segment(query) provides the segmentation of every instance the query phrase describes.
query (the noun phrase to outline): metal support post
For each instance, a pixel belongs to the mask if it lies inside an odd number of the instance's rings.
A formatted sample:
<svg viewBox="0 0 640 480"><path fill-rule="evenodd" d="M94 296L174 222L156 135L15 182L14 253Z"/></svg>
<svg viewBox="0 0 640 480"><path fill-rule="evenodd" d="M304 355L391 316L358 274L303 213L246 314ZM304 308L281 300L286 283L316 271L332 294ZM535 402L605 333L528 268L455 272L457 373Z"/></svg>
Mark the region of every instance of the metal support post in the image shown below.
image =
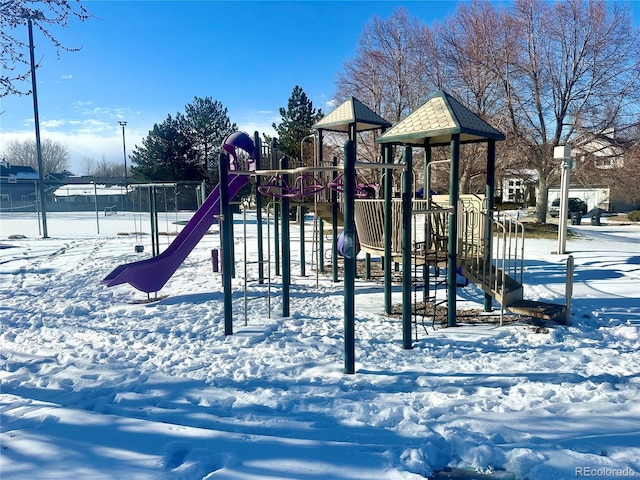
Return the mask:
<svg viewBox="0 0 640 480"><path fill-rule="evenodd" d="M225 335L233 335L233 322L232 287L231 283L233 267L232 266L233 259L232 254L232 248L233 238L229 223L232 221L230 213L228 189L228 157L225 153L221 153L219 158L219 174L220 178L219 183L220 205L221 218L220 221L222 257L222 274L224 298L224 327Z"/></svg>
<svg viewBox="0 0 640 480"><path fill-rule="evenodd" d="M320 273L325 273L324 256L324 221L322 217L318 217L318 223L319 235L318 239L319 241L318 254L318 269Z"/></svg>
<svg viewBox="0 0 640 480"><path fill-rule="evenodd" d="M356 261L355 248L356 238L354 214L356 176L355 171L355 144L353 140L346 140L344 147L344 244L343 250L344 274L344 325L345 345L344 372L348 374L355 374L355 279Z"/></svg>
<svg viewBox="0 0 640 480"><path fill-rule="evenodd" d="M412 284L411 258L412 252L412 230L411 226L412 214L412 194L413 172L412 147L405 147L404 154L404 162L406 170L402 174L403 181L402 186L402 267L402 315L403 349L412 349L413 345L411 328L412 322L412 300L411 296Z"/></svg>
<svg viewBox="0 0 640 480"><path fill-rule="evenodd" d="M256 212L257 243L258 257L258 284L264 284L264 246L263 235L262 196L258 189L261 183L261 176L257 175L255 180ZM260 170L262 162L262 149L260 137L258 132L254 132L255 158L255 164L256 170Z"/></svg>
<svg viewBox="0 0 640 480"><path fill-rule="evenodd" d="M299 222L300 248L300 266L301 276L304 277L306 276L306 268L305 245L305 236L304 213L304 206L298 206L297 211Z"/></svg>
<svg viewBox="0 0 640 480"><path fill-rule="evenodd" d="M336 190L331 190L332 216L332 276L333 282L338 282L338 248L337 244L338 234L338 209L339 209ZM338 159L334 155L333 160L333 166L337 166ZM333 179L334 182L338 177L337 172L334 172Z"/></svg>
<svg viewBox="0 0 640 480"><path fill-rule="evenodd" d="M487 169L486 178L485 195L487 202L487 208L489 215L493 215L495 191L495 166L496 144L495 140L488 142L487 153ZM487 221L485 225L484 238L484 261L488 263L492 261L492 250L493 244L492 221ZM492 311L492 304L493 298L489 293L485 293L484 298L484 311L488 312Z"/></svg>
<svg viewBox="0 0 640 480"><path fill-rule="evenodd" d="M575 264L573 255L569 255L567 259L566 272L566 286L565 290L566 310L566 314L565 321L566 325L571 325L571 307L573 291L573 280L574 268Z"/></svg>
<svg viewBox="0 0 640 480"><path fill-rule="evenodd" d="M460 134L453 134L451 142L451 155L449 205L452 211L449 213L448 236L448 252L447 275L447 323L448 327L452 327L456 326L457 300L456 302L457 288L457 223L459 191L459 160L460 138Z"/></svg>
<svg viewBox="0 0 640 480"><path fill-rule="evenodd" d="M283 317L289 317L290 313L290 294L291 272L291 258L290 235L290 230L289 209L290 203L289 198L285 196L282 200L281 222L282 226L282 269L283 313ZM288 168L288 157L281 158L280 168L284 170ZM288 185L289 181L289 174L283 174L283 182Z"/></svg>
<svg viewBox="0 0 640 480"><path fill-rule="evenodd" d="M392 230L392 206L393 184L393 175L392 170L386 170L384 174L384 251L383 265L384 277L384 294L385 312L389 315L392 311L392 260L391 256L392 250L391 240ZM384 147L384 160L386 164L393 164L393 147L387 143Z"/></svg>

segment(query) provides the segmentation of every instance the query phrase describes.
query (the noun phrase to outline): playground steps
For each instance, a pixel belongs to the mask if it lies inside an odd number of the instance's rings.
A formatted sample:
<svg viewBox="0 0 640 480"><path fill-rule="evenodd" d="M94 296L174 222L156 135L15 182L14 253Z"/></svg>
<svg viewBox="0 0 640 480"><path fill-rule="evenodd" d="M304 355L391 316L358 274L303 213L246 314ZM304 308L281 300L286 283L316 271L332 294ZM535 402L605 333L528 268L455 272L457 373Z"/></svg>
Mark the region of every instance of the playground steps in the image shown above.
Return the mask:
<svg viewBox="0 0 640 480"><path fill-rule="evenodd" d="M502 288L502 271L493 265L489 268L485 267L480 262L480 268L476 262L467 262L467 266L462 264L463 274L484 291L489 294L509 312L533 318L564 323L566 319L566 305L523 299L523 286L508 275L504 275L506 285ZM480 280L483 276L480 272L490 272L484 276L484 281Z"/></svg>
<svg viewBox="0 0 640 480"><path fill-rule="evenodd" d="M510 312L530 317L544 320L555 321L559 323L565 323L567 310L565 305L523 299L510 305L506 309Z"/></svg>
<svg viewBox="0 0 640 480"><path fill-rule="evenodd" d="M508 275L504 274L504 286L503 283L503 272L493 264L487 265L475 259L461 262L462 274L484 291L489 294L497 301L506 308L512 305L523 301L523 286L518 282Z"/></svg>

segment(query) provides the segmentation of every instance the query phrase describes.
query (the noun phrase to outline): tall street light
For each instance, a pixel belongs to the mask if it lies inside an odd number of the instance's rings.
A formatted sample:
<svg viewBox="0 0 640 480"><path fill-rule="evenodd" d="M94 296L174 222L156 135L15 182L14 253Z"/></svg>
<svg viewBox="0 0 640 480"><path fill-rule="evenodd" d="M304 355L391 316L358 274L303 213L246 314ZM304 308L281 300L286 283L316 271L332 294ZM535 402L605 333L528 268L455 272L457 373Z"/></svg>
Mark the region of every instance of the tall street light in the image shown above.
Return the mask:
<svg viewBox="0 0 640 480"><path fill-rule="evenodd" d="M46 205L43 170L44 170L41 145L39 119L37 97L36 70L33 37L33 29L32 20L44 20L44 15L39 11L35 11L31 13L23 15L23 18L27 18L28 22L28 29L30 56L32 91L34 110L34 118L36 142L36 147L38 167L39 183L39 191L42 219L42 230L43 238L49 238L48 234L46 216Z"/></svg>
<svg viewBox="0 0 640 480"><path fill-rule="evenodd" d="M123 199L123 210L125 209L126 201L128 198L128 176L127 167L126 154L125 131L125 127L128 123L125 121L119 121L119 124L122 128L123 151L124 165L125 187L125 196Z"/></svg>
<svg viewBox="0 0 640 480"><path fill-rule="evenodd" d="M119 121L119 125L122 127L123 149L124 164L125 186L129 185L128 184L128 175L127 168L126 153L125 132L125 127L128 123L125 121Z"/></svg>

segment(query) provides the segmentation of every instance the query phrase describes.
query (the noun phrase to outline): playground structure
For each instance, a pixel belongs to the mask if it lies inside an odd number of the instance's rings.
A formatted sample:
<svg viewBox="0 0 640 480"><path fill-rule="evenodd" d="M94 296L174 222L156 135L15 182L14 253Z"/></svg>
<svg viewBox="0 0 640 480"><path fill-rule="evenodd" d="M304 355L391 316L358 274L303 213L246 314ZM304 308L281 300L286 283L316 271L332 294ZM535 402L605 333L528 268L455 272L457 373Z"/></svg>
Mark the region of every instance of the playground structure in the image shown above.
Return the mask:
<svg viewBox="0 0 640 480"><path fill-rule="evenodd" d="M492 311L494 300L500 304L500 321L505 310L546 319L568 318L568 306L528 301L523 298L524 232L522 224L509 216L495 212L493 203L496 142L504 139L504 135L479 118L447 93L441 91L401 122L393 126L353 97L315 124L315 156L309 164L289 165L289 158L278 154L276 145L262 146L257 131L253 139L243 132L233 133L224 143L220 161L220 183L168 248L157 257L117 267L102 283L109 286L127 282L145 292L158 292L217 217L220 221L222 252L233 252L232 216L229 202L251 178L256 184L256 201L259 279L264 279L262 195L274 197L275 209L277 236L282 238L282 259L276 247L276 271L281 264L283 317L289 317L289 288L291 281L289 210L292 205L306 206L318 216L322 232L324 220L331 223L333 278L337 281L338 251L343 257L345 351L345 373L355 373L355 285L357 248L364 250L368 266L372 255L380 257L383 265L385 312L391 313L391 300L393 263L400 263L402 279L402 348L413 348L412 321L412 295L419 287L425 300L431 299L435 306L438 284L444 284L446 292L447 327L456 327L456 291L459 272L484 291L484 311ZM460 144L487 142L486 183L484 197L459 195ZM429 195L432 147L450 146L449 194L441 197ZM357 132L381 129L377 142L383 163L356 163ZM358 181L358 169L400 170L402 178L399 198L394 194L391 174L385 174L381 191L373 192ZM232 255L222 255L225 335L233 334L232 280L234 269ZM325 131L346 133L342 165L334 158L327 162L323 157L323 136ZM424 148L424 200L414 196L413 153L414 148ZM402 162L394 163L394 147L402 147ZM447 271L444 279L438 274L442 268Z"/></svg>

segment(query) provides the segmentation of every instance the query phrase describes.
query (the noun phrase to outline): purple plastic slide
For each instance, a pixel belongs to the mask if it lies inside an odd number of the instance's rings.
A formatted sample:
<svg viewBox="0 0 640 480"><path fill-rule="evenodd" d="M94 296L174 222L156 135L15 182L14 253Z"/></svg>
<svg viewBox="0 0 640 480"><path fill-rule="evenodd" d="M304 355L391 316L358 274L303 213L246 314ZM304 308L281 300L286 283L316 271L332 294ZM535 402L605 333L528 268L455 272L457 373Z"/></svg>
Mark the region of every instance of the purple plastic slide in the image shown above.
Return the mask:
<svg viewBox="0 0 640 480"><path fill-rule="evenodd" d="M128 283L139 290L148 293L159 291L171 277L208 230L215 220L215 216L220 215L220 193L218 184L215 188L166 250L156 257L119 266L101 282L104 286L113 286ZM248 177L231 173L228 177L228 195L231 200L248 181Z"/></svg>

